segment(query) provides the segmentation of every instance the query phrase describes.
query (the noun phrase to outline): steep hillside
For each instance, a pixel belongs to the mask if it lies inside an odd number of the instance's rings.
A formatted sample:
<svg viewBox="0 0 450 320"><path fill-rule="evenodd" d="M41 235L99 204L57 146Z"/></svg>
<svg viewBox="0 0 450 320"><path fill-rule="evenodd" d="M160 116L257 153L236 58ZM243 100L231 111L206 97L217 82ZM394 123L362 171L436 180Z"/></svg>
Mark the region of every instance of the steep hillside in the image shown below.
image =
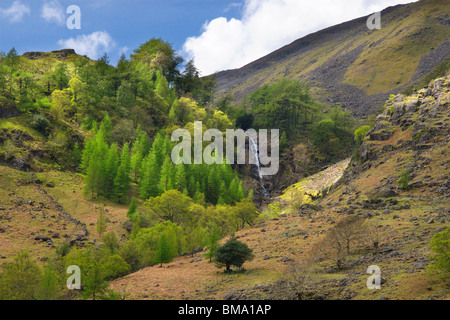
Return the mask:
<svg viewBox="0 0 450 320"><path fill-rule="evenodd" d="M12 262L16 254L23 249L30 252L33 258L43 262L53 256L56 249L60 248L64 244L76 245L82 247L88 244L93 244L99 240L100 236L96 230L96 224L98 217L102 212L106 213L110 222L107 227L107 231L115 231L119 236L126 233L125 225L127 208L110 202L95 202L86 200L83 194L83 176L74 173L57 171L48 171L40 173L28 173L5 166L0 164L0 265L6 262Z"/></svg>
<svg viewBox="0 0 450 320"><path fill-rule="evenodd" d="M290 187L274 204L281 202L281 210L276 217L240 231L236 235L255 252L255 260L244 264L248 272L226 276L203 257L203 252L180 258L162 268L157 266L146 268L112 283L114 289L127 291L131 298L142 299L271 299L450 299L449 287L427 267L431 264L429 242L433 235L450 227L449 186L448 176L450 131L450 76L435 81L425 88L410 96L396 95L386 103L385 111L377 118L376 125L366 136L360 150L360 159L352 161L341 179L329 191L327 195L313 201L302 202L306 190L314 199L314 192L330 185L323 177L328 177L333 181L340 177L348 162L341 163ZM365 226L360 236L352 240L348 254L341 257L340 266L336 265L333 242L329 240L333 230L344 220L350 217L359 217ZM372 264L381 268L382 286L380 290L370 290L366 287L367 269ZM292 196L297 189L301 198Z"/></svg>
<svg viewBox="0 0 450 320"><path fill-rule="evenodd" d="M450 8L446 0L422 0L415 3L386 8L381 14L382 24L380 30L368 30L366 23L368 17L364 17L322 30L302 38L264 57L241 68L217 73L218 91L222 94L231 94L238 101L264 84L275 82L283 78L301 79L310 82L311 88L316 98L329 103L340 103L358 116L362 116L376 113L391 93L395 94L418 85L423 87L423 81L430 73L449 68L450 43L448 37L450 30Z"/></svg>

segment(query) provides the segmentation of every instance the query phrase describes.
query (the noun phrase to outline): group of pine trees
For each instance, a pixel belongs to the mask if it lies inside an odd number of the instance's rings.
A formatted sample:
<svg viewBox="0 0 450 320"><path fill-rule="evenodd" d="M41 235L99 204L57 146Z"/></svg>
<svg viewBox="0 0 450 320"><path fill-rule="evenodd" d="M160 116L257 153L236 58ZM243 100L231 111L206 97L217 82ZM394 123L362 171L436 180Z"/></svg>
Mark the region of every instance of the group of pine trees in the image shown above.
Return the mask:
<svg viewBox="0 0 450 320"><path fill-rule="evenodd" d="M133 158L142 159L142 162L137 161L133 161L133 175L138 177L140 196L144 200L150 197L156 197L169 190L177 190L197 201L205 200L213 205L220 204L229 204L241 201L245 197L245 192L241 182L236 173L232 170L231 166L226 164L214 165L201 164L197 165L174 164L171 158L171 150L174 145L169 138L161 133L156 135L155 139L151 148L147 154L138 152L137 154L133 154Z"/></svg>
<svg viewBox="0 0 450 320"><path fill-rule="evenodd" d="M136 138L131 147L125 142L120 151L117 143L110 143L110 135L112 126L110 118L106 115L100 124L98 131L95 125L91 132L92 136L88 139L82 154L80 166L86 174L85 194L91 198L102 197L121 203L127 203L131 184L137 183L140 198L145 200L151 197L157 197L169 190L178 190L196 201L214 204L229 204L240 202L246 195L242 183L237 175L228 164L214 165L197 165L173 164L171 157L171 151L174 145L169 136L161 132L156 135L152 145L149 139L147 133L138 127L136 131Z"/></svg>
<svg viewBox="0 0 450 320"><path fill-rule="evenodd" d="M130 185L130 177L131 165L129 145L125 143L120 153L116 143L108 144L108 135L111 130L111 122L108 116L105 116L98 131L94 128L92 130L94 134L87 142L83 152L80 167L86 172L85 185L85 193L92 198L100 196L122 203L126 203Z"/></svg>

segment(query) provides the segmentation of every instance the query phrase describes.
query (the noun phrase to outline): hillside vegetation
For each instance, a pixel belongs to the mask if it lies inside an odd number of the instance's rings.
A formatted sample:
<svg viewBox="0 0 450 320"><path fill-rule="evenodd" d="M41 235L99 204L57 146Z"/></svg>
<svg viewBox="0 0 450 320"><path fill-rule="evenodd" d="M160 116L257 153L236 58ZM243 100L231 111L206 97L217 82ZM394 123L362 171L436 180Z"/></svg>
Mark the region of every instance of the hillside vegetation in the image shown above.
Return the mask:
<svg viewBox="0 0 450 320"><path fill-rule="evenodd" d="M123 55L116 67L110 66L107 54L96 62L78 55L71 49L49 52L29 52L20 57L14 48L1 56L0 71L1 113L0 124L0 160L2 164L1 241L5 273L2 282L5 288L18 286L14 277L16 268L29 264L41 272L29 281L37 286L26 294L27 298L43 298L37 294L41 282L52 283L51 298L58 298L68 293L62 288L65 267L78 264L86 281L81 298L112 298L117 296L106 287L108 281L148 266L167 263L184 254L193 254L206 247L210 248L209 257L213 258L217 241L253 224L259 215L258 207L268 200L262 192L267 182L255 179L255 166L223 164L173 164L170 154L176 143L169 138L174 130L182 128L193 134L194 121L203 121L202 132L211 127L224 132L235 127L276 128L281 129L283 170L269 183L268 193L278 193L281 187L277 179L288 185L289 151L301 142L306 146L305 162L316 157L320 161L298 175L303 177L344 156L353 146L353 128L356 120L338 107L320 104L311 98L308 86L298 81L287 80L261 89L249 97L253 115L231 103L213 103L212 98L215 82L211 79L201 79L192 61L185 63L178 57L169 44L160 39L151 39L134 51L129 60ZM2 298L16 298L21 294L13 290L0 292ZM303 137L294 136L301 130ZM315 113L319 107L323 113ZM274 119L266 123L268 116ZM236 247L246 249L238 243Z"/></svg>
<svg viewBox="0 0 450 320"><path fill-rule="evenodd" d="M170 44L160 39L150 39L112 67L106 54L96 62L69 49L47 52L29 52L20 56L14 48L0 55L0 299L396 299L448 299L449 182L448 175L450 78L448 74L448 7L444 1L424 1L386 9L382 12L383 29L367 31L364 17L306 37L239 70L218 73L215 77L200 78L194 63L181 60ZM274 175L262 177L259 165L173 163L171 155L177 142L170 139L175 129L185 129L194 137L195 121L202 121L202 133L214 127L224 134L229 129L280 129L280 170ZM66 289L67 267L76 265L81 268L82 288L75 290ZM377 265L382 271L381 290L367 289L367 267ZM220 161L217 150L211 148L212 157ZM203 140L203 150L210 143Z"/></svg>
<svg viewBox="0 0 450 320"><path fill-rule="evenodd" d="M358 158L338 164L289 188L264 211L264 220L236 233L237 238L253 249L256 258L245 265L247 272L226 276L206 260L202 259L202 253L177 259L165 268L147 268L113 282L112 286L118 290L126 290L134 299L228 299L232 300L263 299L450 299L448 264L444 269L435 267L436 252L432 244L441 239L447 239L450 222L448 165L450 118L449 110L450 88L450 76L434 81L411 96L397 95L388 101L384 112L378 116L376 123L362 141ZM373 264L381 269L381 290L371 290L366 287L368 277L367 270ZM321 196L319 191L337 178L338 182ZM387 127L390 133L382 134ZM172 278L178 281L175 287Z"/></svg>

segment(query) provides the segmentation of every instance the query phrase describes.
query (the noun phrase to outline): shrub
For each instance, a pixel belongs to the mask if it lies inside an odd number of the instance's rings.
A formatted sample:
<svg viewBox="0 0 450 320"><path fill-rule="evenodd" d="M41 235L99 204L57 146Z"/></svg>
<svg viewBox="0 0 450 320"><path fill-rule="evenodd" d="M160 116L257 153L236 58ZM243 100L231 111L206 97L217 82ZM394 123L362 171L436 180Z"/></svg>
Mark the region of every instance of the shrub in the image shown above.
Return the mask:
<svg viewBox="0 0 450 320"><path fill-rule="evenodd" d="M58 256L63 257L67 255L70 251L71 248L69 244L67 243L63 243L56 248L56 252Z"/></svg>
<svg viewBox="0 0 450 320"><path fill-rule="evenodd" d="M33 116L31 123L30 122L31 127L44 134L46 131L46 130L50 123L48 119L43 115L39 113Z"/></svg>
<svg viewBox="0 0 450 320"><path fill-rule="evenodd" d="M36 296L42 280L42 272L37 263L32 260L27 251L23 251L18 254L13 262L4 264L3 267L3 272L0 276L0 300L33 300L37 298Z"/></svg>
<svg viewBox="0 0 450 320"><path fill-rule="evenodd" d="M251 249L245 244L239 241L234 237L229 240L222 246L217 249L214 256L216 263L219 267L225 266L227 274L228 272L229 274L231 266L235 266L242 269L244 262L252 260L254 256Z"/></svg>
<svg viewBox="0 0 450 320"><path fill-rule="evenodd" d="M398 181L398 182L400 186L403 190L408 190L409 186L408 188L409 183L411 180L411 175L410 177L411 171L409 170L405 170L401 175Z"/></svg>
<svg viewBox="0 0 450 320"><path fill-rule="evenodd" d="M112 255L108 257L106 261L103 265L103 272L105 280L110 280L123 276L127 275L131 271L131 267L121 256L117 255Z"/></svg>
<svg viewBox="0 0 450 320"><path fill-rule="evenodd" d="M360 127L354 132L355 140L359 146L359 143L360 145L363 139L366 135L370 129L370 126L366 125Z"/></svg>

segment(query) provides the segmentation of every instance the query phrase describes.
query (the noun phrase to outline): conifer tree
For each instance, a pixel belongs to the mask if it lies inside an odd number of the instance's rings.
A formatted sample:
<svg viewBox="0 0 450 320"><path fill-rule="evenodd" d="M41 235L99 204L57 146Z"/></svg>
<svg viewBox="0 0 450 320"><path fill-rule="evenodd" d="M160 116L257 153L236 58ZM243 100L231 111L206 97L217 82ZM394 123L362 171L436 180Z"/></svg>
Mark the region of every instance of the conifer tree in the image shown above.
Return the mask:
<svg viewBox="0 0 450 320"><path fill-rule="evenodd" d="M160 171L160 167L157 166L157 161L155 153L151 152L144 161L143 167L141 171L142 172L141 177L139 184L140 198L145 200L146 199L160 195L160 190L158 185L159 183Z"/></svg>
<svg viewBox="0 0 450 320"><path fill-rule="evenodd" d="M160 180L159 187L163 192L165 191L174 189L175 176L174 174L175 172L173 163L170 157L166 157L164 161L163 165L161 168L161 175Z"/></svg>
<svg viewBox="0 0 450 320"><path fill-rule="evenodd" d="M131 217L131 215L133 215L136 211L137 207L134 199L134 197L131 201L128 212L127 213L127 217Z"/></svg>
<svg viewBox="0 0 450 320"><path fill-rule="evenodd" d="M220 186L219 183L220 183L218 179L217 172L213 166L209 172L209 174L207 180L207 184L206 199L211 203L215 205L217 202L219 195Z"/></svg>
<svg viewBox="0 0 450 320"><path fill-rule="evenodd" d="M175 184L175 186L178 190L182 192L183 192L185 188L186 190L187 184L186 172L184 164L180 164L176 166Z"/></svg>
<svg viewBox="0 0 450 320"><path fill-rule="evenodd" d="M120 160L120 163L124 165L126 172L129 173L131 169L131 164L130 153L129 144L127 143L125 143L122 149Z"/></svg>
<svg viewBox="0 0 450 320"><path fill-rule="evenodd" d="M156 253L156 256L153 263L157 264L159 263L161 268L163 263L168 263L172 261L173 257L171 253L171 249L165 233L162 233L159 239L158 245L158 249Z"/></svg>
<svg viewBox="0 0 450 320"><path fill-rule="evenodd" d="M208 250L208 251L205 255L205 257L209 259L211 263L213 257L215 254L216 250L219 246L219 243L220 237L218 233L217 228L218 227L214 226L207 240L206 247Z"/></svg>
<svg viewBox="0 0 450 320"><path fill-rule="evenodd" d="M114 198L117 202L121 203L125 203L127 198L127 196L130 186L130 181L129 176L126 169L126 165L125 163L121 163L118 170L117 175L114 181Z"/></svg>
<svg viewBox="0 0 450 320"><path fill-rule="evenodd" d="M120 165L117 171L117 174L114 181L114 197L117 202L121 203L125 203L127 199L127 195L130 188L130 181L129 172L131 167L130 160L129 149L128 144L125 144L122 150L120 161Z"/></svg>
<svg viewBox="0 0 450 320"><path fill-rule="evenodd" d="M165 157L164 153L164 149L165 139L162 133L160 131L155 137L151 150L151 152L155 155L156 165L159 169L162 165Z"/></svg>
<svg viewBox="0 0 450 320"><path fill-rule="evenodd" d="M105 179L104 192L106 197L111 199L114 195L114 182L117 175L119 164L119 159L118 148L116 144L112 144L109 150L108 155L106 159L105 170Z"/></svg>
<svg viewBox="0 0 450 320"><path fill-rule="evenodd" d="M229 194L232 201L238 202L240 201L239 192L239 186L238 182L235 177L231 182L229 188Z"/></svg>
<svg viewBox="0 0 450 320"><path fill-rule="evenodd" d="M132 179L133 181L137 181L139 176L139 172L141 171L142 167L143 156L141 152L139 151L132 151L131 164L131 173Z"/></svg>
<svg viewBox="0 0 450 320"><path fill-rule="evenodd" d="M86 178L85 193L88 194L90 193L92 198L96 197L97 195L101 194L101 191L105 184L105 159L107 156L108 151L108 147L104 139L104 135L101 129L97 134L93 143L92 149L92 153L89 159Z"/></svg>
<svg viewBox="0 0 450 320"><path fill-rule="evenodd" d="M131 160L131 169L133 180L136 181L138 180L138 177L142 167L142 160L146 157L150 150L150 142L147 133L143 131L139 126L136 131L136 138L133 144L132 151L131 150L132 155Z"/></svg>

